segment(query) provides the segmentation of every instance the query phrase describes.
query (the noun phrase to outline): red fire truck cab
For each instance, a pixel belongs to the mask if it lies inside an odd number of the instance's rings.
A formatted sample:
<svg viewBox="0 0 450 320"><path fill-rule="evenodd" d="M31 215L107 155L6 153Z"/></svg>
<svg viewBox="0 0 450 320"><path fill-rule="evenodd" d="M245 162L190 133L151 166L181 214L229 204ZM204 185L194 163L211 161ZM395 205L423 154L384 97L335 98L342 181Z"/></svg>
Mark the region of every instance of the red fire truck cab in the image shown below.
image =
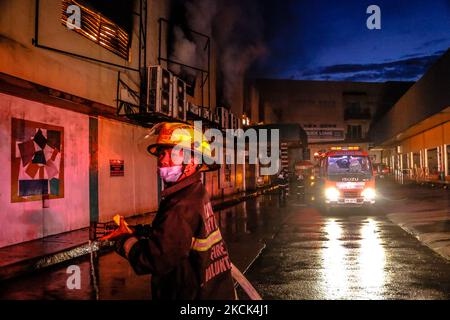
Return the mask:
<svg viewBox="0 0 450 320"><path fill-rule="evenodd" d="M368 153L363 151L358 147L336 147L320 155L320 174L325 202L326 206L356 206L373 205L376 200L375 177L373 170L371 161Z"/></svg>

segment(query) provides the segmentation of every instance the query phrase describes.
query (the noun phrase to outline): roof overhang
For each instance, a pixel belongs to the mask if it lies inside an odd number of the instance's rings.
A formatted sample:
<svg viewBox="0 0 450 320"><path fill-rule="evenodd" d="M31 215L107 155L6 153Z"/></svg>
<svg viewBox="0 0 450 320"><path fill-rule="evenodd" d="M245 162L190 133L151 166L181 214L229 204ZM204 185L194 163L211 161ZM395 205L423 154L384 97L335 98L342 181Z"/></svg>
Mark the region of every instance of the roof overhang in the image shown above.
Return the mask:
<svg viewBox="0 0 450 320"><path fill-rule="evenodd" d="M400 142L411 137L426 131L443 124L450 121L450 106L440 112L412 126L388 140L378 146L385 147L391 147L398 144Z"/></svg>

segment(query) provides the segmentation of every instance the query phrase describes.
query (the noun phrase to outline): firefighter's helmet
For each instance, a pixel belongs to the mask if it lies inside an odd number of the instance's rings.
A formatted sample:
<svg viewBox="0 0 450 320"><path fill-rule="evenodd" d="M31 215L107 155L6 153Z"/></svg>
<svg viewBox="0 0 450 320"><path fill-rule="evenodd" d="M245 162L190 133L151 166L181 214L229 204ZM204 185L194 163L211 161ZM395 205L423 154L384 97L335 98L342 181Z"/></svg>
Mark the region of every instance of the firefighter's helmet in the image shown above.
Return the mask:
<svg viewBox="0 0 450 320"><path fill-rule="evenodd" d="M214 163L211 153L211 148L203 133L199 130L197 130L191 125L183 123L171 122L164 122L155 124L143 138L140 143L147 153L148 153L157 157L162 147L178 147L192 151L202 159L200 171L212 171L218 169L218 165Z"/></svg>

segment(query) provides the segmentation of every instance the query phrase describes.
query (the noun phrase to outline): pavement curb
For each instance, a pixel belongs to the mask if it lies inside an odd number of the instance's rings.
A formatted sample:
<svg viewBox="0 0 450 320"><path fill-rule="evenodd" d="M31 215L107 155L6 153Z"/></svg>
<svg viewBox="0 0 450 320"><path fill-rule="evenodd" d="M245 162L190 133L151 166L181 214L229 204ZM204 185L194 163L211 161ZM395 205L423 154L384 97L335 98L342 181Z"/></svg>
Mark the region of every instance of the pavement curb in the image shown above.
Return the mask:
<svg viewBox="0 0 450 320"><path fill-rule="evenodd" d="M397 225L409 234L413 236L421 243L426 246L439 255L445 259L450 262L450 234L442 232L427 232L427 233L418 231L414 226L424 225L427 223L416 221L413 219L405 219L405 217L409 217L412 213L391 213L387 215L387 216L390 221Z"/></svg>

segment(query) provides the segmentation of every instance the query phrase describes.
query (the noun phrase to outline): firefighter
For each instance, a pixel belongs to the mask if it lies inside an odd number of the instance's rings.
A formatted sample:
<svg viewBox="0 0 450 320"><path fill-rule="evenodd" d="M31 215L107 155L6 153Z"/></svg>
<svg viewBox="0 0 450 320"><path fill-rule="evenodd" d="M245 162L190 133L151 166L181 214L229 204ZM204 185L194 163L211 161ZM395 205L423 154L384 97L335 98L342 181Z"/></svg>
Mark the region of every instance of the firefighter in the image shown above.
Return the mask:
<svg viewBox="0 0 450 320"><path fill-rule="evenodd" d="M299 173L297 176L296 182L296 186L297 190L296 191L298 200L299 199L304 199L305 195L305 177L303 174L303 172L299 172Z"/></svg>
<svg viewBox="0 0 450 320"><path fill-rule="evenodd" d="M193 126L180 123L160 123L153 127L143 140L146 152L158 158L158 170L165 186L158 212L149 230L143 232L136 229L128 227L123 219L120 220L120 227L108 238L116 241L116 252L127 259L137 274L152 274L152 299L175 300L232 300L236 298L231 272L231 264L226 245L223 240L214 215L209 197L201 181L201 172L213 170L215 166L206 164L201 160L210 159L206 163L212 163L210 146L201 132L195 133ZM196 137L201 137L202 141L195 141Z"/></svg>
<svg viewBox="0 0 450 320"><path fill-rule="evenodd" d="M286 197L288 193L289 179L288 173L285 167L280 172L278 176L277 182L280 186L281 188L281 198L284 200Z"/></svg>

